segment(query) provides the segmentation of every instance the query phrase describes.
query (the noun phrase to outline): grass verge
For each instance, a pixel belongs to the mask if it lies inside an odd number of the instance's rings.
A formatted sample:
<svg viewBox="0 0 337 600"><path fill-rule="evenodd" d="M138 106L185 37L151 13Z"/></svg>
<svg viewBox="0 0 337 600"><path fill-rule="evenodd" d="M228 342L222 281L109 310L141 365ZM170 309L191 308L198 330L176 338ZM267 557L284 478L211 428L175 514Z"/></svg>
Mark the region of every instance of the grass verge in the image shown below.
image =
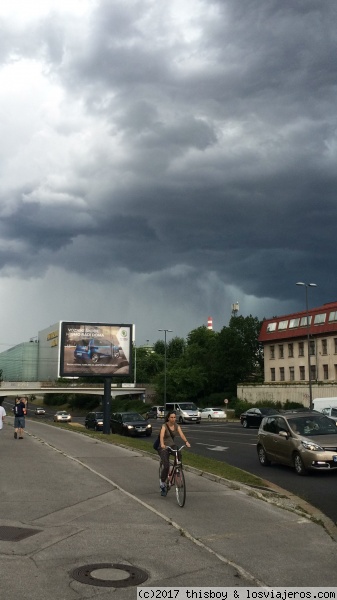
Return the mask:
<svg viewBox="0 0 337 600"><path fill-rule="evenodd" d="M262 479L250 473L230 465L226 462L198 455L189 450L185 450L183 457L184 466L185 465L195 468L202 472L208 473L234 482L259 488L260 487L265 489L268 485ZM152 448L152 444L141 438L126 437L115 434L106 435L100 432L88 431L82 425L74 423L70 424L58 424L54 423L53 425L75 431L106 443L114 444L139 450L158 456L156 451Z"/></svg>

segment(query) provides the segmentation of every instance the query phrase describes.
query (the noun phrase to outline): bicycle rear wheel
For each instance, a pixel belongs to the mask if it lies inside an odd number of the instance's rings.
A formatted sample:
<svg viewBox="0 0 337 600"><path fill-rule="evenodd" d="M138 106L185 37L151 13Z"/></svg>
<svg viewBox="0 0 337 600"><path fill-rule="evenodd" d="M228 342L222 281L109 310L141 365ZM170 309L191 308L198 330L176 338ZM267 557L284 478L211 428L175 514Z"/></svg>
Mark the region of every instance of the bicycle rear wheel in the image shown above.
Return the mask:
<svg viewBox="0 0 337 600"><path fill-rule="evenodd" d="M178 468L175 472L175 482L176 498L179 506L182 507L185 505L186 495L186 490L185 479L183 470L179 469Z"/></svg>

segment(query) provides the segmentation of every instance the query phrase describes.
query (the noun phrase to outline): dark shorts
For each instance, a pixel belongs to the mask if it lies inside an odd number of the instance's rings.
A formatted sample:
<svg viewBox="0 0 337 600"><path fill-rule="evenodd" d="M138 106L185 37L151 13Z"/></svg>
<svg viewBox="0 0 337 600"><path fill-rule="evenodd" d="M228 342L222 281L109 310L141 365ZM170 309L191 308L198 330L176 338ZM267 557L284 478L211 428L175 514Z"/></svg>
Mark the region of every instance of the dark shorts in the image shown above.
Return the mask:
<svg viewBox="0 0 337 600"><path fill-rule="evenodd" d="M14 426L15 428L19 428L24 429L25 427L25 417L23 416L21 417L15 417L14 420Z"/></svg>

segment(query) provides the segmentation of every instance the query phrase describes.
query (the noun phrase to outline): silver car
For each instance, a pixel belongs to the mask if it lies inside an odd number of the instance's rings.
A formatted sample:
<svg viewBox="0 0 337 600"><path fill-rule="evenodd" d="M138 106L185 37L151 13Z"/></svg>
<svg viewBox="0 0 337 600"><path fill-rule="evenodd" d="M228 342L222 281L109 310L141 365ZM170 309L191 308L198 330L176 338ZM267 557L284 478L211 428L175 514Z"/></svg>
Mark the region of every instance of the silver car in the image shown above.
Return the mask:
<svg viewBox="0 0 337 600"><path fill-rule="evenodd" d="M71 422L71 415L65 411L59 411L54 415L54 419L53 417L54 422Z"/></svg>
<svg viewBox="0 0 337 600"><path fill-rule="evenodd" d="M284 411L284 413L267 416L262 421L258 432L257 451L260 465L267 466L274 462L294 467L298 475L304 475L310 470L337 470L337 426L333 420L316 411Z"/></svg>

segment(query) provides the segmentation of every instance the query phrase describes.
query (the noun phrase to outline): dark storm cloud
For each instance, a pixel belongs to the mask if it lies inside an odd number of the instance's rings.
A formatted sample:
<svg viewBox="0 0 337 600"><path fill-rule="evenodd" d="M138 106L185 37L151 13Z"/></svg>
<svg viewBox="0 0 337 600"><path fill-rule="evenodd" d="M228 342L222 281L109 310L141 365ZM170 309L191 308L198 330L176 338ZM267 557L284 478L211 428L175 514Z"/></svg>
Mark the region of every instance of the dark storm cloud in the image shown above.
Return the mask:
<svg viewBox="0 0 337 600"><path fill-rule="evenodd" d="M88 142L87 157L81 156L72 164L72 179L82 181L81 207L72 204L70 184L64 183L64 194L69 193L70 202L60 204L51 187L47 203L33 195L1 222L2 238L20 240L30 249L23 263L38 259L36 268L41 270L43 260L80 272L95 272L95 277L110 268L122 268L138 274L158 273L158 285L170 286L177 276L160 278L160 271L180 266L192 270L178 277L182 286L189 278L201 278L213 271L225 285L233 285L248 295L286 299L298 292L291 284L299 279L325 281L320 300L336 296L333 278L335 247L336 195L336 26L336 2L235 0L209 1L197 4L201 12L185 16L190 32L184 37L167 3L142 0L131 2L100 2L83 30L72 20L66 21L58 14L30 27L21 41L11 32L16 51L44 59L49 78L62 84L69 102L81 102L89 119L96 119L106 136L100 144ZM0 56L10 56L10 31L0 45Z"/></svg>

